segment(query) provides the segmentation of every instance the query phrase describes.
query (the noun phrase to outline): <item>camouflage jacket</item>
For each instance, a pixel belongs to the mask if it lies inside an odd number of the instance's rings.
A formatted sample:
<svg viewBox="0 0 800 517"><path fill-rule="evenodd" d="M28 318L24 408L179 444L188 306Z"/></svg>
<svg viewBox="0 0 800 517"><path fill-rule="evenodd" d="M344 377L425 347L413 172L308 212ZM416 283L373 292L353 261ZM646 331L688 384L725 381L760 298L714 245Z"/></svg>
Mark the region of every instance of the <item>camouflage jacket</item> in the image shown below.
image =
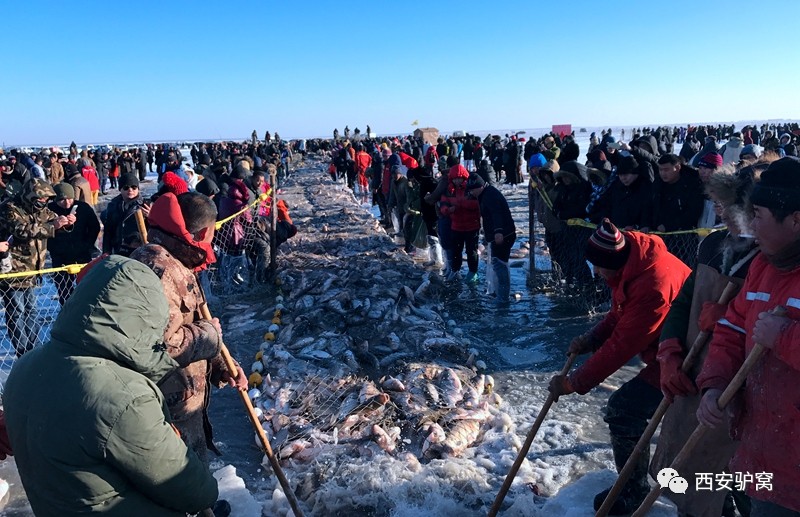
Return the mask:
<svg viewBox="0 0 800 517"><path fill-rule="evenodd" d="M214 450L206 413L208 402L209 383L221 385L221 376L226 371L223 359L219 354L222 341L219 334L211 323L202 319L201 306L205 301L195 274L190 268L199 258L201 251L153 227L148 236L150 243L135 250L129 257L143 263L153 270L161 280L169 306L169 318L164 334L164 342L167 352L181 367L158 384L164 395L172 418L188 444L197 433L203 433L204 429L193 429L197 414L202 412L207 445Z"/></svg>
<svg viewBox="0 0 800 517"><path fill-rule="evenodd" d="M53 237L55 233L55 229L52 223L56 216L53 212L46 208L33 212L16 201L8 201L0 205L0 237L4 238L13 237L13 242L9 249L12 264L11 273L42 270L45 265L48 238ZM24 276L1 281L7 286L13 288L30 288L36 285L39 277L33 276Z"/></svg>

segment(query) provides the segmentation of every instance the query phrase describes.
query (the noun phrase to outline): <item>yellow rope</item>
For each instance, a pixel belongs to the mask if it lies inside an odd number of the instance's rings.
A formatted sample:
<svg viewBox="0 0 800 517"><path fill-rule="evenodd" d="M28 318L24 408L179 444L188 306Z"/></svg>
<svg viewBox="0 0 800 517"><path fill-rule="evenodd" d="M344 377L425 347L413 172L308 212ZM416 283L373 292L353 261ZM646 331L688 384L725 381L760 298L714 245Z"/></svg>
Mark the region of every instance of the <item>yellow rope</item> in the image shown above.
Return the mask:
<svg viewBox="0 0 800 517"><path fill-rule="evenodd" d="M649 234L660 235L670 235L691 234L695 234L704 237L716 231L725 230L728 228L723 226L724 227L706 228L701 228L686 230L666 232L652 231L648 232ZM566 221L566 224L570 226L579 226L592 229L596 229L597 225L578 218L574 218Z"/></svg>
<svg viewBox="0 0 800 517"><path fill-rule="evenodd" d="M271 187L267 192L259 195L258 199L253 202L241 210L228 217L216 222L215 229L218 230L226 223L234 219L245 212L253 208L258 204L262 202L267 200L272 193Z"/></svg>

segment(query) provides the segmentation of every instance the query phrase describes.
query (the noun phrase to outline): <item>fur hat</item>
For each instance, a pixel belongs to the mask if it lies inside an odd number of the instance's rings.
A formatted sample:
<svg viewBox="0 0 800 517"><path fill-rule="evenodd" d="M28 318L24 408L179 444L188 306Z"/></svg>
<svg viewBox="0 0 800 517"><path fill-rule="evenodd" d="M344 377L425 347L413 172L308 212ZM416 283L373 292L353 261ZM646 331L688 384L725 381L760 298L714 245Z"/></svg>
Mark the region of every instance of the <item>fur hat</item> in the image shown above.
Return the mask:
<svg viewBox="0 0 800 517"><path fill-rule="evenodd" d="M587 260L594 265L603 268L613 270L620 270L625 264L630 254L630 244L628 243L624 233L619 231L616 226L613 225L608 218L604 218L590 238L587 246L585 255Z"/></svg>

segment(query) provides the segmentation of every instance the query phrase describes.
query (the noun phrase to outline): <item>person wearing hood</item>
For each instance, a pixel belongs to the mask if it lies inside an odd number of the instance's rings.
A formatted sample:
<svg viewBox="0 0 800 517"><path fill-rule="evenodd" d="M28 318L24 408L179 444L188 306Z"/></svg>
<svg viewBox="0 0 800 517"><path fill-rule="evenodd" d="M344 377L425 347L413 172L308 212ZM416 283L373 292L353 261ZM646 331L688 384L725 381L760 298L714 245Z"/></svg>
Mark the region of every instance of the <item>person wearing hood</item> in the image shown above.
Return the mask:
<svg viewBox="0 0 800 517"><path fill-rule="evenodd" d="M508 264L511 250L516 239L516 227L507 201L501 192L491 185L486 184L481 177L476 174L471 174L466 183L466 189L469 195L477 199L479 203L479 210L481 215L485 238L489 242L490 264L496 279L495 293L497 302L501 304L509 302L510 286L510 273Z"/></svg>
<svg viewBox="0 0 800 517"><path fill-rule="evenodd" d="M90 262L100 230L100 223L93 208L89 204L74 200L74 191L68 183L60 183L54 186L55 200L50 202L48 207L55 215L67 217L69 224L58 229L53 237L48 240L47 247L51 257L52 267L59 267L71 264L82 264ZM56 285L59 297L59 302L62 307L71 294L74 288L75 275L62 271L54 273L53 280Z"/></svg>
<svg viewBox="0 0 800 517"><path fill-rule="evenodd" d="M746 164L751 163L757 161L761 157L762 153L761 147L755 144L747 144L742 147L740 154L738 163L742 164Z"/></svg>
<svg viewBox="0 0 800 517"><path fill-rule="evenodd" d="M3 398L8 433L23 486L34 513L43 517L57 517L93 514L115 517L141 516L180 517L210 507L218 497L217 482L195 453L188 449L171 424L163 396L157 385L179 366L160 346L167 321L168 305L157 276L144 265L124 257L114 256L102 260L89 270L59 314L52 327L50 342L17 360L7 380Z"/></svg>
<svg viewBox="0 0 800 517"><path fill-rule="evenodd" d="M625 143L620 143L622 151L627 151L636 158L639 163L645 162L650 163L654 171L657 167L658 161L660 154L658 144L654 136L650 135L645 135L634 141L629 144Z"/></svg>
<svg viewBox="0 0 800 517"><path fill-rule="evenodd" d="M735 132L730 138L722 147L719 152L723 159L723 165L731 164L735 164L739 163L741 153L744 145L741 132Z"/></svg>
<svg viewBox="0 0 800 517"><path fill-rule="evenodd" d="M135 215L136 211L141 210L145 220L149 214L150 204L146 202L140 192L138 176L132 173L127 173L119 178L120 194L113 198L101 215L104 226L102 248L103 253L128 255L142 244Z"/></svg>
<svg viewBox="0 0 800 517"><path fill-rule="evenodd" d="M245 242L246 226L252 223L252 216L251 211L245 210L251 199L251 194L245 182L247 175L246 170L238 164L230 176L227 192L220 201L219 208L219 215L222 220L240 212L230 223L230 230L224 237L221 243L226 256L223 260L224 269L231 272L230 279L239 284L243 280L238 272L242 265Z"/></svg>
<svg viewBox="0 0 800 517"><path fill-rule="evenodd" d="M0 204L0 239L11 240L8 252L11 259L10 273L38 271L45 268L47 240L55 236L56 231L75 222L74 216L57 216L47 206L49 202L56 194L51 185L44 180L34 179L24 185L18 197ZM0 282L7 332L18 358L39 345L39 323L35 290L42 277L34 275L3 279Z"/></svg>
<svg viewBox="0 0 800 517"><path fill-rule="evenodd" d="M73 187L75 194L75 199L86 203L93 207L94 207L92 192L90 183L81 173L74 163L68 162L63 165L64 171L64 180Z"/></svg>
<svg viewBox="0 0 800 517"><path fill-rule="evenodd" d="M478 235L480 228L480 212L478 200L467 196L466 187L466 182L470 175L461 163L452 166L448 174L449 181L447 190L441 198L440 212L450 217L452 233L452 246L450 260L450 272L447 278L448 282L461 279L462 255L466 245L468 268L469 272L466 279L466 283L478 283Z"/></svg>
<svg viewBox="0 0 800 517"><path fill-rule="evenodd" d="M475 173L479 175L483 179L486 184L493 185L493 179L494 171L491 165L487 159L481 159L478 163Z"/></svg>
<svg viewBox="0 0 800 517"><path fill-rule="evenodd" d="M727 305L716 303L730 281L740 288L759 249L751 236L752 210L748 200L754 182L748 173L725 171L712 175L706 183L706 190L727 229L713 232L701 241L698 252L698 263L673 301L662 330L657 358L660 366L660 382L662 394L672 403L662 421L660 437L649 471L655 476L663 468L668 468L696 425L696 414L701 397L693 382L702 367L706 354L704 350L686 374L680 369L690 347L700 332L712 333L717 322L724 317ZM723 472L738 445L728 434L729 425L708 431L706 446L695 451L681 467L681 475L688 479L694 479L699 472ZM677 504L680 514L701 517L714 517L733 514L723 512L723 505L730 506L725 491L699 491L691 482L685 494L664 494Z"/></svg>
<svg viewBox="0 0 800 517"><path fill-rule="evenodd" d="M186 443L202 460L207 461L207 450L220 454L213 442L212 431L207 412L210 384L221 386L227 383L246 390L247 380L240 368L232 375L227 369L220 353L222 334L218 319L206 320L201 317L201 307L206 301L200 288L197 274L217 260L211 244L214 235L217 212L213 202L205 196L196 192L177 195L165 193L153 205L148 216L150 227L147 244L136 250L131 257L153 270L160 278L168 305L168 322L163 332L163 342L170 357L180 366L160 383L172 420Z"/></svg>
<svg viewBox="0 0 800 517"><path fill-rule="evenodd" d="M616 177L594 205L589 215L590 221L598 223L607 217L616 227L628 230L648 230L651 224L652 206L652 184L647 172L649 169L638 162L633 156L629 155L620 159L619 164L616 169Z"/></svg>
<svg viewBox="0 0 800 517"><path fill-rule="evenodd" d="M592 354L588 359L567 375L556 375L550 380L549 390L556 400L561 396L574 393L586 394L638 355L646 365L636 376L624 384L609 397L604 418L609 427L614 461L618 471L623 468L663 397L659 387L659 367L656 357L661 330L671 304L691 271L668 251L660 237L637 232L620 231L606 218L588 240L585 259L592 264L596 275L602 278L612 290L611 309L603 319L586 333L573 339L569 346L569 354ZM647 476L649 460L649 447L639 457L634 470L611 509L610 515L624 515L636 509L651 489ZM595 495L594 510L599 509L611 489L607 489Z"/></svg>

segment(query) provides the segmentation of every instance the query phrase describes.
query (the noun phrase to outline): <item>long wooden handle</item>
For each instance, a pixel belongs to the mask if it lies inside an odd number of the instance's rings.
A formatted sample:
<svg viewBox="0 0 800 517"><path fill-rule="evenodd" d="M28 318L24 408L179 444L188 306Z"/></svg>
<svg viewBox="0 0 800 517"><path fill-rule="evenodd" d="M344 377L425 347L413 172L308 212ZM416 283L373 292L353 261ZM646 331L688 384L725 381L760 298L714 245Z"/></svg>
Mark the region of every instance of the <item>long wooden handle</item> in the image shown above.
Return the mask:
<svg viewBox="0 0 800 517"><path fill-rule="evenodd" d="M619 473L618 478L607 495L603 503L596 513L594 517L606 517L634 470L639 457L650 445L650 441L671 404L665 397L652 416L644 432L638 441L626 463ZM711 333L700 331L682 363L681 370L685 373L691 371L697 358L704 348ZM729 282L718 299L718 303L727 305L735 296L738 291L738 284Z"/></svg>
<svg viewBox="0 0 800 517"><path fill-rule="evenodd" d="M264 448L265 453L276 476L283 490L296 517L303 517L303 513L300 509L294 493L277 459L274 454L268 439L254 408L247 392L243 390L237 390L246 409L251 422ZM223 343L220 351L227 368L231 377L234 378L238 375L238 369L227 347ZM213 319L206 303L201 306L201 312L204 319L208 320Z"/></svg>
<svg viewBox="0 0 800 517"><path fill-rule="evenodd" d="M530 448L535 437L554 401L554 396L551 392L541 409L537 418L528 434L524 443L515 461L506 477L502 486L488 514L491 517L496 516L509 489ZM573 353L568 355L568 358L559 375L567 375L578 354Z"/></svg>
<svg viewBox="0 0 800 517"><path fill-rule="evenodd" d="M761 344L755 343L753 347L734 377L720 396L717 403L719 409L724 410L744 383L749 373L761 358L765 350ZM710 429L700 422L681 450L671 464L671 468L678 470L692 454L695 448ZM644 517L661 494L663 489L659 484L654 487L636 511L631 517ZM772 314L783 316L788 311L783 307L779 306L772 309Z"/></svg>
<svg viewBox="0 0 800 517"><path fill-rule="evenodd" d="M143 214L139 208L134 213L137 225L138 230L143 244L148 244L148 239L147 230Z"/></svg>

